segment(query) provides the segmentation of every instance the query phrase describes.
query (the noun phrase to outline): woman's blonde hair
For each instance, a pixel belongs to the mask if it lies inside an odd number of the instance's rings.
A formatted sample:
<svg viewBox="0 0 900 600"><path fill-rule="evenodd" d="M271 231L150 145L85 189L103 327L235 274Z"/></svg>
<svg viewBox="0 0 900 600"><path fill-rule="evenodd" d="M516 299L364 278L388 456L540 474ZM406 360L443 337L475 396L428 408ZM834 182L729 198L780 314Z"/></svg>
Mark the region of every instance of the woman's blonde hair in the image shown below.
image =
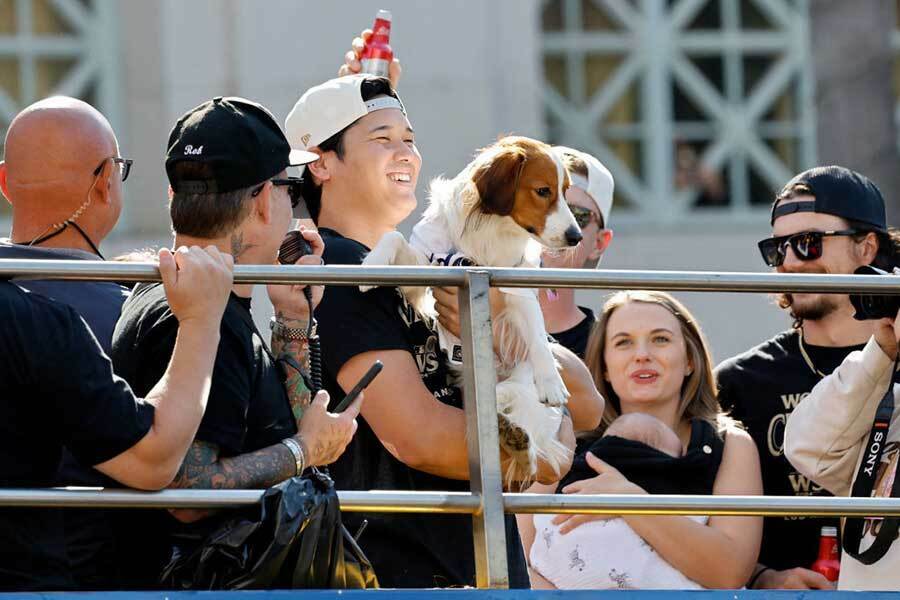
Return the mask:
<svg viewBox="0 0 900 600"><path fill-rule="evenodd" d="M606 332L610 317L619 308L629 303L638 302L661 306L677 318L680 324L692 370L683 383L679 414L688 419L698 418L709 422L722 437L729 427L736 425L735 421L723 412L717 398L717 388L711 360L706 341L696 320L684 305L667 293L655 291L625 290L614 294L607 299L587 343L585 360L598 390L606 400L605 412L598 428L584 436L591 438L601 436L608 426L621 412L620 399L604 376L607 369L604 357L606 342Z"/></svg>

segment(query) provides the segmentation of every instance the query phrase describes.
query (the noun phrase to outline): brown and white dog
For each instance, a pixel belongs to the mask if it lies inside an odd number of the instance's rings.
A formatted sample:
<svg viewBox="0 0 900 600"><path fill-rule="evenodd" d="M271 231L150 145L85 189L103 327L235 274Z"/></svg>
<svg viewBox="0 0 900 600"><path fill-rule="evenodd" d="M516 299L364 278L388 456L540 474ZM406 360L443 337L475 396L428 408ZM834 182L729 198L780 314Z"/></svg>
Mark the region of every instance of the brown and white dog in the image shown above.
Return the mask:
<svg viewBox="0 0 900 600"><path fill-rule="evenodd" d="M430 183L430 203L421 220L415 227L409 244L399 232L386 233L364 261L363 265L472 265L499 267L538 266L541 246L555 250L577 246L582 234L563 197L570 181L567 172L548 144L525 137L509 136L480 151L469 165L453 179L437 178ZM568 394L550 347L535 290L503 289L504 308L494 321L495 336L499 336L497 403L501 426L501 443L516 460L506 474L507 483L532 480L536 472L537 458L543 458L559 471L560 464L568 458L568 451L556 438ZM423 316L434 317L433 299L426 287L403 287L403 295ZM439 326L442 349L447 351L451 367L457 366L458 353L452 349L457 340Z"/></svg>

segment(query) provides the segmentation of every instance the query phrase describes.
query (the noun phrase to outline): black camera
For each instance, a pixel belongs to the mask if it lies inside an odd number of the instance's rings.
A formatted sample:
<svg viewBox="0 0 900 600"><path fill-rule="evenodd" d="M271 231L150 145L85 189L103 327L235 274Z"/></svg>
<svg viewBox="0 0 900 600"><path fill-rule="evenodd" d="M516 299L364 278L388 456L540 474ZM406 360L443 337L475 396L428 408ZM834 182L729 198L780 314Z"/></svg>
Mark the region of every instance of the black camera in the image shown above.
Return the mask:
<svg viewBox="0 0 900 600"><path fill-rule="evenodd" d="M869 320L885 318L895 318L900 308L900 295L875 295L851 294L849 298L855 310L854 318L858 320ZM889 275L889 273L872 266L861 266L855 270L854 274L863 275ZM897 282L900 284L900 277Z"/></svg>

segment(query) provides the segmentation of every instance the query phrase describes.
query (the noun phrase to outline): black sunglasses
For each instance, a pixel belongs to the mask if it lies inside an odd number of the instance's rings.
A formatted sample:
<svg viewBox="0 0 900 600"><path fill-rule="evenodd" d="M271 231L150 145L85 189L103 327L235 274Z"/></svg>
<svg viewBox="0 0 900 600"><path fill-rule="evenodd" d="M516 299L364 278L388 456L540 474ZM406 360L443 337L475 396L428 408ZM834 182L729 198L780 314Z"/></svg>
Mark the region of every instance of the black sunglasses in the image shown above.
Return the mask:
<svg viewBox="0 0 900 600"><path fill-rule="evenodd" d="M119 166L122 181L124 182L128 177L133 163L133 159L127 159L113 156L103 159L93 172L94 177L99 175L105 163L109 160L111 160Z"/></svg>
<svg viewBox="0 0 900 600"><path fill-rule="evenodd" d="M568 203L566 204L572 213L578 226L582 229L586 228L594 219L598 224L598 228L602 229L603 227L599 215L590 209Z"/></svg>
<svg viewBox="0 0 900 600"><path fill-rule="evenodd" d="M776 267L782 265L786 257L787 245L791 246L796 257L802 261L811 261L821 258L823 254L823 238L827 236L852 236L860 233L855 230L822 231L807 231L784 236L768 238L757 243L764 261L769 267Z"/></svg>
<svg viewBox="0 0 900 600"><path fill-rule="evenodd" d="M301 177L288 177L281 179L273 179L269 181L275 186L286 186L291 203L292 208L296 208L302 199L302 189L301 185L303 180Z"/></svg>

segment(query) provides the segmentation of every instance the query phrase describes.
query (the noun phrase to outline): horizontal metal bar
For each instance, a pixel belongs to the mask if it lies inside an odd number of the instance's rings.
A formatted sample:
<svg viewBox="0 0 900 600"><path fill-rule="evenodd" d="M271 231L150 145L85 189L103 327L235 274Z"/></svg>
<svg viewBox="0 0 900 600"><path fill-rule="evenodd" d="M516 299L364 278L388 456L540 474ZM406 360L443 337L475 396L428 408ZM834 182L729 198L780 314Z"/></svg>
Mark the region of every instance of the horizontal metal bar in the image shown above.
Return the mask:
<svg viewBox="0 0 900 600"><path fill-rule="evenodd" d="M642 495L569 495L504 493L503 500L506 513L637 514L764 516L900 516L900 498L846 498L824 497ZM61 507L213 508L254 504L262 497L263 490L167 490L155 492L93 488L56 488L52 489L0 489L0 506ZM479 507L478 496L463 492L343 491L338 491L342 511L351 512L474 514Z"/></svg>
<svg viewBox="0 0 900 600"><path fill-rule="evenodd" d="M261 498L264 490L165 490L157 492L96 488L0 489L0 507L21 506L37 507L168 508L220 508L256 504ZM478 498L467 492L338 491L341 507L345 512L422 513L446 513L471 514L477 511L479 505Z"/></svg>
<svg viewBox="0 0 900 600"><path fill-rule="evenodd" d="M865 275L778 274L770 273L678 271L604 270L499 268L478 268L489 273L491 286L617 289L648 289L678 291L756 292L812 292L889 294L900 294L900 277L884 277ZM343 285L425 285L458 286L464 284L467 269L459 267L355 266L297 266L237 265L235 269L235 282L246 284L277 283L305 283ZM92 261L59 261L0 259L0 278L137 281L146 282L161 280L157 269L153 264Z"/></svg>
<svg viewBox="0 0 900 600"><path fill-rule="evenodd" d="M900 498L790 497L766 496L723 496L645 495L585 495L503 494L507 513L527 513L645 515L655 514L684 515L777 516L900 516Z"/></svg>

